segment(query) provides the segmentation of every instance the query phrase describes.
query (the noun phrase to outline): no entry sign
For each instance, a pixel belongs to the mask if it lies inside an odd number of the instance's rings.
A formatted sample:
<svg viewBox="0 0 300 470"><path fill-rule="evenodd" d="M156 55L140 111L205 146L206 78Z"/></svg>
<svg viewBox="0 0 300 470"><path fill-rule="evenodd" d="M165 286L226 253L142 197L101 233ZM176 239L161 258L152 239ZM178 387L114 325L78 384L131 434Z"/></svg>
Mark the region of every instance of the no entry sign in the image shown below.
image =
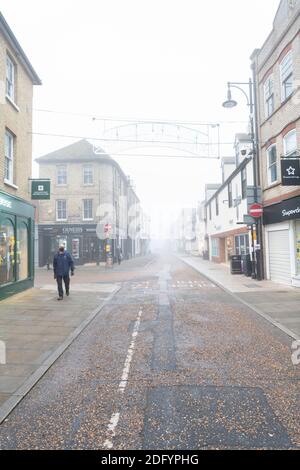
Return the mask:
<svg viewBox="0 0 300 470"><path fill-rule="evenodd" d="M255 218L260 218L262 216L263 212L263 206L261 204L257 203L253 204L249 207L249 215Z"/></svg>

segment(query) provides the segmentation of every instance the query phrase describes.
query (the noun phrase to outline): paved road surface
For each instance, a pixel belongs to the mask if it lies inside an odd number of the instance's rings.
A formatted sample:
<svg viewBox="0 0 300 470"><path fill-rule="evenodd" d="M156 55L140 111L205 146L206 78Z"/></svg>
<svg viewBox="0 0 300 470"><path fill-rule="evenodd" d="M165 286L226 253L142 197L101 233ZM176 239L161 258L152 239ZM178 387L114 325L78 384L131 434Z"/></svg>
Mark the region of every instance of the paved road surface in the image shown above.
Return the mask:
<svg viewBox="0 0 300 470"><path fill-rule="evenodd" d="M295 448L300 445L300 367L293 366L291 360L291 339L232 297L174 257L161 257L154 258L152 263L147 259L134 265L126 272L126 264L112 273L103 274L99 282L119 282L122 287L112 300L59 359L0 427L0 449L152 449ZM96 282L90 269L87 282Z"/></svg>

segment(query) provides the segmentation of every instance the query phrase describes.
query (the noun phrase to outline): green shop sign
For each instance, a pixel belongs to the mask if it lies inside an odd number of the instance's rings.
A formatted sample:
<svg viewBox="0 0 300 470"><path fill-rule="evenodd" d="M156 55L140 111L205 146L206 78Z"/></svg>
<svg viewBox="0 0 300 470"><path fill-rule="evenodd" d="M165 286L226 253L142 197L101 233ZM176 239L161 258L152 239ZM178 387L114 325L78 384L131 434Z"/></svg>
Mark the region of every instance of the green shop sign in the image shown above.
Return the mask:
<svg viewBox="0 0 300 470"><path fill-rule="evenodd" d="M32 180L31 183L31 199L34 200L49 200L50 198L50 180Z"/></svg>

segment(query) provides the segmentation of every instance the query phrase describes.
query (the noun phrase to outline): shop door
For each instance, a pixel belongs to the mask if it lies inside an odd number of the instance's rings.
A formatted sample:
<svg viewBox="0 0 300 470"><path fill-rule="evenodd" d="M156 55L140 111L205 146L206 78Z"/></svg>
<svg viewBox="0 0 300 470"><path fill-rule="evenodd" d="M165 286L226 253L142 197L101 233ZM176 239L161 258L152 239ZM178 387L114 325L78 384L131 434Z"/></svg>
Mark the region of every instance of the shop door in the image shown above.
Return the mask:
<svg viewBox="0 0 300 470"><path fill-rule="evenodd" d="M291 266L290 255L289 230L283 230L281 231L273 231L268 233L269 243L269 255L270 277L271 280L279 283L291 285Z"/></svg>

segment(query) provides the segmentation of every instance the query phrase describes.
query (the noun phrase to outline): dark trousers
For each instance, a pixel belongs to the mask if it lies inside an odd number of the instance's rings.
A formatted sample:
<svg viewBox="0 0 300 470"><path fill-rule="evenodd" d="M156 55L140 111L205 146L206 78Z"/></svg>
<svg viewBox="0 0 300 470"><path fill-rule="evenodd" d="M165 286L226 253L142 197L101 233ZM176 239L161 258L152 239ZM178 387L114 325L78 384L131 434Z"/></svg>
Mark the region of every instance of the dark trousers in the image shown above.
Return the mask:
<svg viewBox="0 0 300 470"><path fill-rule="evenodd" d="M59 297L63 297L64 292L63 291L63 280L64 282L66 293L67 294L69 293L70 279L69 275L65 275L67 276L57 276L57 281L58 291Z"/></svg>

